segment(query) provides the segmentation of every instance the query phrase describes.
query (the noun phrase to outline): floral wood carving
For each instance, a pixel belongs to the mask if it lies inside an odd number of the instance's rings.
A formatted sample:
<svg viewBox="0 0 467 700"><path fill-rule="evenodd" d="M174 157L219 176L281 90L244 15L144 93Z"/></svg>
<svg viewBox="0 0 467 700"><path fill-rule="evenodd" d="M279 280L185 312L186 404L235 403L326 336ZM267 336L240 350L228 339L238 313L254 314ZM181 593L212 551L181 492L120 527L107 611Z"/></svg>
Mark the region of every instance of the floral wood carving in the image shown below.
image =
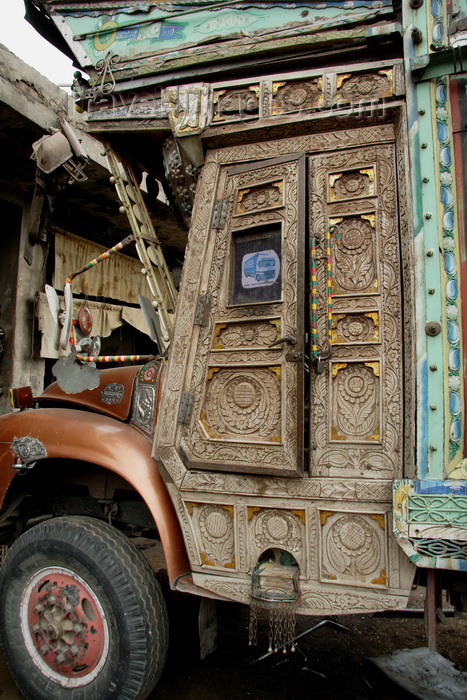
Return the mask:
<svg viewBox="0 0 467 700"><path fill-rule="evenodd" d="M386 531L384 515L380 514L373 515L349 513L339 513L322 510L320 514L322 537L321 562L321 580L326 581L333 581L342 583L349 582L381 586L386 584L387 569L386 560Z"/></svg>

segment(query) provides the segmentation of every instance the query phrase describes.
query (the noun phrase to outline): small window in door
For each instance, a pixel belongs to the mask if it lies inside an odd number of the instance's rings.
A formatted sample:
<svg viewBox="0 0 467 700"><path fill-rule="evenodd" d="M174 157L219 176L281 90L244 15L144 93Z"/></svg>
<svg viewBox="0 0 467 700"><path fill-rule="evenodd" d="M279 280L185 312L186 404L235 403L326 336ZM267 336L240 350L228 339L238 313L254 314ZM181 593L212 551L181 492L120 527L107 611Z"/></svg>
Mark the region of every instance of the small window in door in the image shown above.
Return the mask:
<svg viewBox="0 0 467 700"><path fill-rule="evenodd" d="M268 303L281 300L282 290L281 227L279 223L271 226L245 230L235 233L232 240L231 293L231 304L236 305L264 303Z"/></svg>

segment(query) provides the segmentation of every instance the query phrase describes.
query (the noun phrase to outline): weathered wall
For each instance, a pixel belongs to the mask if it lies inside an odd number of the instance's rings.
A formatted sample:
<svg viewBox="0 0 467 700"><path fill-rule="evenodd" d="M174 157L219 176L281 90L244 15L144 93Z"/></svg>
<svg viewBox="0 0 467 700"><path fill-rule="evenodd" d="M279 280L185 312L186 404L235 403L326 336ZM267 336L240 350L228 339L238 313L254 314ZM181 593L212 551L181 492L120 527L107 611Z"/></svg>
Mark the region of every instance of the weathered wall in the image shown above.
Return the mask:
<svg viewBox="0 0 467 700"><path fill-rule="evenodd" d="M44 289L47 259L49 247L43 240L36 243L29 265L23 255L29 240L29 224L36 168L31 156L33 143L59 125L61 118L71 122L91 160L105 167L101 144L79 129L82 124L70 96L0 44L0 152L2 156L0 172L0 285L0 326L5 332L4 352L0 362L0 414L11 410L8 392L10 386L32 385L34 392L42 391L44 375L44 360L39 359L38 345L39 341L34 307L36 293Z"/></svg>

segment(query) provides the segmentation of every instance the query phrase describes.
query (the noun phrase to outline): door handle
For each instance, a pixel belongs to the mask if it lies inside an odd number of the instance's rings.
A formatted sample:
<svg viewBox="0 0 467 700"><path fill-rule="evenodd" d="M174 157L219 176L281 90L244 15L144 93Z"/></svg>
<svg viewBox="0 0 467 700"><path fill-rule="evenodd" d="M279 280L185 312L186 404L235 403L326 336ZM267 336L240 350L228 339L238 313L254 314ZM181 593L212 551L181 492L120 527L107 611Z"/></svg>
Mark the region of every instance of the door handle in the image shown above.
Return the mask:
<svg viewBox="0 0 467 700"><path fill-rule="evenodd" d="M281 344L288 343L292 345L296 345L297 341L295 337L291 334L288 334L268 346L268 348L272 348L273 347Z"/></svg>

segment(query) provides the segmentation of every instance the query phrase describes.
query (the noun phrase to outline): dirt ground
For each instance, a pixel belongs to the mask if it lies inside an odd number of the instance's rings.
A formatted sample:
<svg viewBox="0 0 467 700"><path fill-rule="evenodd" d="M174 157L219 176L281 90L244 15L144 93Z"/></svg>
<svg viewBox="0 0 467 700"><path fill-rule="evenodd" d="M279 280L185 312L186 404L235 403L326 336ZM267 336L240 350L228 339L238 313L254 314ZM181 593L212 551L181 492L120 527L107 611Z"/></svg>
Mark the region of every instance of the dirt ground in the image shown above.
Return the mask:
<svg viewBox="0 0 467 700"><path fill-rule="evenodd" d="M427 647L423 617L420 613L342 616L331 618L347 629L327 623L300 638L296 653L274 654L258 662L259 657L267 652L267 625L259 625L257 646L248 646L249 611L245 606L223 603L218 604L218 649L201 662L197 639L197 600L189 596L178 596L171 603L171 640L168 661L159 684L147 700L243 700L251 697L257 700L289 700L308 699L331 700L343 697L347 700L404 700L411 697L380 674L366 659L390 654L399 649ZM448 615L445 623L438 625L438 652L453 662L460 671L467 671L467 625ZM0 656L0 700L19 700L23 698L16 689L2 658ZM300 634L325 618L298 617L296 633Z"/></svg>

